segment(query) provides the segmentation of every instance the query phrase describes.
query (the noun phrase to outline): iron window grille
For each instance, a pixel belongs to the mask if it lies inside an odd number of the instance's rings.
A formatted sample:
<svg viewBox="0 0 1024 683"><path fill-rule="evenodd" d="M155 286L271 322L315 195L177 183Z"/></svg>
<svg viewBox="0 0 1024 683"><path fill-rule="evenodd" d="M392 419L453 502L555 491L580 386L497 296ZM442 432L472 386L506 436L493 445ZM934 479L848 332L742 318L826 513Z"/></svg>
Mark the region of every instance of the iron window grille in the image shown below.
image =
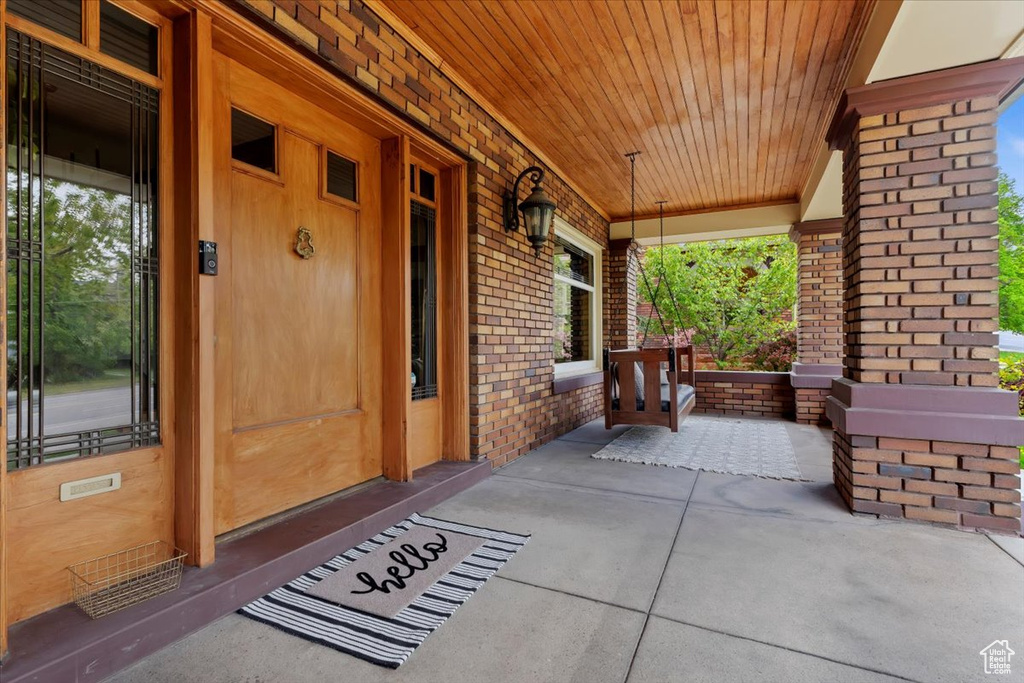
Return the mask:
<svg viewBox="0 0 1024 683"><path fill-rule="evenodd" d="M7 30L7 166L8 376L8 469L18 469L48 462L159 444L157 183L159 91L13 30ZM123 392L124 409L103 422L88 417L88 400L64 401L62 418L47 419L50 346L47 337L62 334L62 300L54 300L53 270L47 270L67 251L51 252L47 201L59 203L69 190L100 198L115 216L102 225L92 221L96 214L91 212L79 221L81 235L111 231L102 249L90 251L96 265L74 271L72 287L88 282L101 292L103 306L120 307L118 321L127 313L119 348L128 383ZM106 282L96 272L113 273ZM99 317L91 307L83 315ZM79 310L90 302L74 301Z"/></svg>

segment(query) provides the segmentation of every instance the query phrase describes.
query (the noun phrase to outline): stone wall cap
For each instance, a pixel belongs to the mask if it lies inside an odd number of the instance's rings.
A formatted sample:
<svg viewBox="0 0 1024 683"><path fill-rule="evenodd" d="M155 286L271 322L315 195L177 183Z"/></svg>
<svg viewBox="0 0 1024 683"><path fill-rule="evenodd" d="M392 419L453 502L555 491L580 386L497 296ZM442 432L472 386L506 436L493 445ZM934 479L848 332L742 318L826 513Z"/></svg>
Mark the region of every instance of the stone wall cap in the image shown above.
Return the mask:
<svg viewBox="0 0 1024 683"><path fill-rule="evenodd" d="M694 375L697 382L728 382L750 384L781 384L790 385L790 373L782 372L740 371L714 370L697 370Z"/></svg>
<svg viewBox="0 0 1024 683"><path fill-rule="evenodd" d="M1018 417L1018 397L1016 392L993 388L967 387L944 387L874 383L862 383L844 378L832 380L832 396L851 408L859 409L892 410L933 413L946 413L966 415L997 415Z"/></svg>
<svg viewBox="0 0 1024 683"><path fill-rule="evenodd" d="M988 415L972 413L938 412L866 408L852 408L833 395L826 398L826 415L836 430L848 435L895 438L1004 446L1018 446L1024 443L1024 419L1016 415Z"/></svg>

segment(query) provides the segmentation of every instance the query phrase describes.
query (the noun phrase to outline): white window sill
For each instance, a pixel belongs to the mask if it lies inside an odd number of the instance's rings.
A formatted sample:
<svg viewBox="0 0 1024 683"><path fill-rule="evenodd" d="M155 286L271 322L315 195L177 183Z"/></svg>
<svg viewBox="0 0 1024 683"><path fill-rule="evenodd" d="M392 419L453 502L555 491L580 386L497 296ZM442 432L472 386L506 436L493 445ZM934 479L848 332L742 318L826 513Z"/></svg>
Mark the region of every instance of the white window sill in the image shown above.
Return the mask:
<svg viewBox="0 0 1024 683"><path fill-rule="evenodd" d="M555 364L554 373L555 379L564 379L596 372L603 371L596 361L582 361L580 362Z"/></svg>

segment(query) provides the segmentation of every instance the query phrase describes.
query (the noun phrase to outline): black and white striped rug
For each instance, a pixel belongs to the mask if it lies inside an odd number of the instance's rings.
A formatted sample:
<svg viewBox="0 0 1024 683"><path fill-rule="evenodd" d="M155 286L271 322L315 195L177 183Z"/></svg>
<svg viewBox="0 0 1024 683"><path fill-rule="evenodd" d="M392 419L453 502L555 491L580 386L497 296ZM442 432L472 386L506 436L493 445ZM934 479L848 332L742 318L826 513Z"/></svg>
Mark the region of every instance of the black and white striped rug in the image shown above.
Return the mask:
<svg viewBox="0 0 1024 683"><path fill-rule="evenodd" d="M398 668L431 633L438 628L529 540L530 536L461 524L415 514L405 520L240 609L240 614L286 632L384 667ZM393 618L386 618L341 605L308 593L309 589L341 568L400 536L415 526L423 526L487 539L481 547L433 584Z"/></svg>

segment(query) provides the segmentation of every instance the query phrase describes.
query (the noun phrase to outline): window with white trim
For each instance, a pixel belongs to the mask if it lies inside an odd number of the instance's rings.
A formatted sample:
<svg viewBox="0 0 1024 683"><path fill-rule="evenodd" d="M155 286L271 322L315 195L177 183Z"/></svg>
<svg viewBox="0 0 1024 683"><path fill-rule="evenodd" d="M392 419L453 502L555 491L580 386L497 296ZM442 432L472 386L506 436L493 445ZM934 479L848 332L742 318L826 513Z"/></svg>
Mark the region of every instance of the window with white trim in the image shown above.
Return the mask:
<svg viewBox="0 0 1024 683"><path fill-rule="evenodd" d="M601 341L601 273L602 251L596 242L587 238L560 219L556 219L555 226L553 265L553 351L556 375L561 376L598 370Z"/></svg>

